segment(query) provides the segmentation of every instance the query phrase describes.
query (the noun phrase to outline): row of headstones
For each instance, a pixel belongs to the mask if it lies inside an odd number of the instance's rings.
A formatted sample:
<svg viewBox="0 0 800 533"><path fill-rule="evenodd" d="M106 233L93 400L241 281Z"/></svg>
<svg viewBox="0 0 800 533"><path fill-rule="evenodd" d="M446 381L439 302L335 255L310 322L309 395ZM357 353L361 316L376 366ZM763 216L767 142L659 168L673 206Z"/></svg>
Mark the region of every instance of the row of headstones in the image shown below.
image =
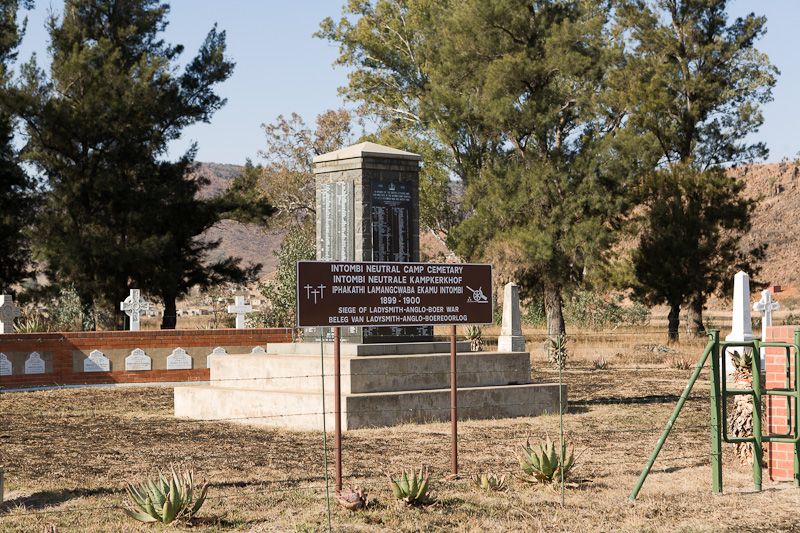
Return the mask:
<svg viewBox="0 0 800 533"><path fill-rule="evenodd" d="M141 348L135 348L125 360L125 371L147 371L152 370L152 359ZM93 350L84 361L83 372L110 372L110 360L100 350ZM176 370L193 369L193 358L182 348L175 348L167 358L167 370ZM45 374L45 362L42 358L40 353L33 351L26 360L24 367L24 374ZM0 352L0 376L7 376L12 375L12 363L4 353ZM207 357L207 367L209 357L216 355L227 355L226 350L222 347L216 347ZM259 345L250 350L252 355L261 355L266 353L265 349Z"/></svg>

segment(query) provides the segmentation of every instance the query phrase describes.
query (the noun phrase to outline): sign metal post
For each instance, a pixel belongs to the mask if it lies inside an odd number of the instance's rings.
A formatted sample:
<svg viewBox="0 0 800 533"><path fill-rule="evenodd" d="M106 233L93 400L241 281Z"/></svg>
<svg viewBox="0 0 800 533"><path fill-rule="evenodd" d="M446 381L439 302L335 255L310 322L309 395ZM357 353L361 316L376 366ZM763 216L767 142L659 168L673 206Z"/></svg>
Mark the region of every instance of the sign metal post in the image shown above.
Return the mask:
<svg viewBox="0 0 800 533"><path fill-rule="evenodd" d="M452 324L450 338L450 363L451 385L451 411L450 415L451 419L451 471L453 476L458 476L458 453L457 430L458 407L457 392L457 353L456 326Z"/></svg>

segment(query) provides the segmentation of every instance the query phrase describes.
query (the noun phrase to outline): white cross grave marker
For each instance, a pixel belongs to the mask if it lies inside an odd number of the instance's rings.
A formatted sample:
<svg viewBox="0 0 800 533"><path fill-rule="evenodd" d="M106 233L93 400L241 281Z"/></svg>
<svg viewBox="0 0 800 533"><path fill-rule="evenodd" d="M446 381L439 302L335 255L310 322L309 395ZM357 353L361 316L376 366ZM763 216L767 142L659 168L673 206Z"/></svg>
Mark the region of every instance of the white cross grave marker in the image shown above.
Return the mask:
<svg viewBox="0 0 800 533"><path fill-rule="evenodd" d="M0 334L9 333L13 333L13 320L22 315L19 309L13 301L13 297L10 295L0 295Z"/></svg>
<svg viewBox="0 0 800 533"><path fill-rule="evenodd" d="M131 289L129 295L124 301L120 303L120 310L124 311L129 318L129 329L132 331L139 331L140 320L140 316L150 310L150 303L140 298L140 289Z"/></svg>
<svg viewBox="0 0 800 533"><path fill-rule="evenodd" d="M245 305L244 296L235 296L235 301L234 305L230 305L226 308L229 313L236 314L236 329L246 329L245 314L252 311L252 305Z"/></svg>
<svg viewBox="0 0 800 533"><path fill-rule="evenodd" d="M762 317L761 323L762 327L761 340L766 342L766 328L772 326L772 312L780 310L780 304L772 299L772 293L766 289L761 292L761 299L757 302L753 304L753 310L761 313ZM764 368L765 358L765 348L761 348L761 355L762 369Z"/></svg>

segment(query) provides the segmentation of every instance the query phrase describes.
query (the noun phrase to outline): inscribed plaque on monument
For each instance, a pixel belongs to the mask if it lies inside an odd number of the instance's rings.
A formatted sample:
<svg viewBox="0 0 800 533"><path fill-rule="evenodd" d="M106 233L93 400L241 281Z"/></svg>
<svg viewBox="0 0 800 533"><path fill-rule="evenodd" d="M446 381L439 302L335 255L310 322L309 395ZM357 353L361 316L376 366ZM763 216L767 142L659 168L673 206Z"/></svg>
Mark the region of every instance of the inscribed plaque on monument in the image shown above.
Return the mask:
<svg viewBox="0 0 800 533"><path fill-rule="evenodd" d="M183 348L176 348L167 358L167 370L171 370L192 369L192 358Z"/></svg>
<svg viewBox="0 0 800 533"><path fill-rule="evenodd" d="M25 361L24 370L25 374L45 374L45 363L40 354L34 351L29 356Z"/></svg>
<svg viewBox="0 0 800 533"><path fill-rule="evenodd" d="M148 371L152 369L152 359L141 349L138 348L133 350L129 356L125 358L125 371Z"/></svg>
<svg viewBox="0 0 800 533"><path fill-rule="evenodd" d="M318 326L411 326L441 324L484 324L492 322L491 266L478 264L442 264L428 263L299 261L297 265L297 323L299 327Z"/></svg>
<svg viewBox="0 0 800 533"><path fill-rule="evenodd" d="M319 238L320 258L324 260L352 260L354 251L354 223L353 184L349 182L337 182L319 185L320 195L320 203L319 207L321 218L321 232Z"/></svg>
<svg viewBox="0 0 800 533"><path fill-rule="evenodd" d="M103 371L107 372L110 371L110 361L104 354L104 353L98 350L93 350L84 361L83 368L83 372L99 372Z"/></svg>
<svg viewBox="0 0 800 533"><path fill-rule="evenodd" d="M12 364L11 362L4 353L0 353L0 376L7 376L12 375Z"/></svg>
<svg viewBox="0 0 800 533"><path fill-rule="evenodd" d="M371 212L373 257L373 261L411 261L411 215L413 203L411 185L398 181L391 181L373 180L371 184L372 191Z"/></svg>

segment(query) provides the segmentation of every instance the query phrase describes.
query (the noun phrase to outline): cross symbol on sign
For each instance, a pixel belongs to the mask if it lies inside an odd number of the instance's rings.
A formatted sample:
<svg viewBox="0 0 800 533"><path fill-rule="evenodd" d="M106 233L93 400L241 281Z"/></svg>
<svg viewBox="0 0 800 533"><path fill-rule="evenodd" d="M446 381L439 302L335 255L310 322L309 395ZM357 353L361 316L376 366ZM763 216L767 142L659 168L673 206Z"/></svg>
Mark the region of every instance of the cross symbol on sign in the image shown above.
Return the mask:
<svg viewBox="0 0 800 533"><path fill-rule="evenodd" d="M140 289L131 289L129 295L124 301L120 303L120 310L124 311L130 319L130 325L129 329L132 331L138 331L140 328L140 316L150 310L150 303L140 298Z"/></svg>
<svg viewBox="0 0 800 533"><path fill-rule="evenodd" d="M19 309L13 301L13 297L10 295L0 295L0 334L13 332L13 323L14 319L21 316L21 313Z"/></svg>
<svg viewBox="0 0 800 533"><path fill-rule="evenodd" d="M307 285L303 287L306 291L307 295L307 299L312 299L312 295L315 305L320 300L324 299L324 292L327 287L328 286L320 284L321 285L315 286Z"/></svg>

